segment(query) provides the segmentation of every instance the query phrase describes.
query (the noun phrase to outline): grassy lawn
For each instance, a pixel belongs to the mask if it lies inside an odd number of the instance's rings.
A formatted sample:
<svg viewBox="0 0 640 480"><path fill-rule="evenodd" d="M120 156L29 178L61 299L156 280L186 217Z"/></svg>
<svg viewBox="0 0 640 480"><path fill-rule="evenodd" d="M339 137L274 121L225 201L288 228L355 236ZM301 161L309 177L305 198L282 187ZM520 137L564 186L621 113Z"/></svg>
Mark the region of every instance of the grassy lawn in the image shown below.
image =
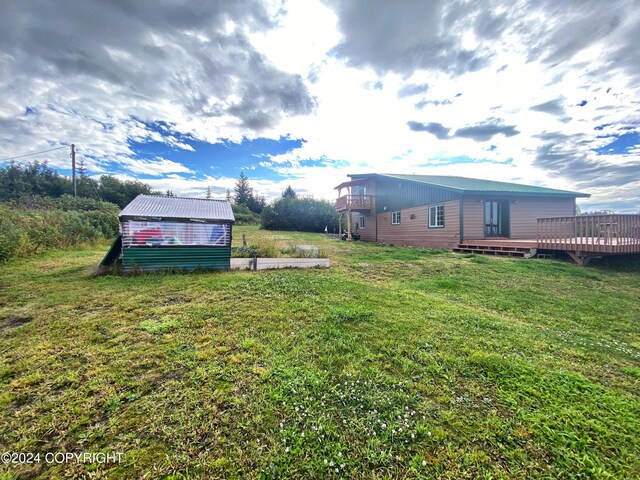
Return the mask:
<svg viewBox="0 0 640 480"><path fill-rule="evenodd" d="M71 464L0 465L0 478L474 478L639 478L640 459L640 261L621 261L582 268L568 262L456 255L448 252L341 242L313 234L261 232L252 227L234 228L234 243L266 235L285 245L299 243L319 245L333 261L330 269L120 276L92 276L92 270L107 250L107 244L64 252L50 252L0 266L0 452L124 452L121 464Z"/></svg>

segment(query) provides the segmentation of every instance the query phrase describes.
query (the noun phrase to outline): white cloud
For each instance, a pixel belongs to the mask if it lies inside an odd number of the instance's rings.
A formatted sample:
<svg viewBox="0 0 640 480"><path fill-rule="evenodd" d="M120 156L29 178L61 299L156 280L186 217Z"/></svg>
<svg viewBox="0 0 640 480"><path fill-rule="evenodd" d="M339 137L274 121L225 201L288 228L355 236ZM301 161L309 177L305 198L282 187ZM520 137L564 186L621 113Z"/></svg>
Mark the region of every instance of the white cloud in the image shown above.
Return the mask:
<svg viewBox="0 0 640 480"><path fill-rule="evenodd" d="M10 4L0 23L0 157L14 155L19 144L33 151L73 142L97 173L118 164L130 173L164 176L149 182L156 188L194 194L215 180L224 188L233 187L233 179L207 177L208 165L194 172L167 154L153 160L138 160L130 142L159 141L174 149L193 150L185 138L211 142L287 136L306 140L301 147L286 154L254 159L257 164L289 178L285 180L251 179L252 185L268 197L277 196L289 183L302 192L333 199L333 189L348 173L377 172L452 174L581 190L592 193L591 204L629 207L640 203L636 180L640 173L640 150L637 146L625 154L602 156L594 152L623 132L640 131L637 101L640 96L640 9L625 1L522 1L517 8L503 2L413 2L400 4L383 0L232 2L199 6L160 0L152 5L132 4L125 8L102 2L59 2L40 11L28 2ZM68 168L68 154L51 155L53 166ZM410 130L408 121L429 128ZM323 159L322 165L309 166L308 160ZM450 163L461 156L467 163ZM25 116L26 107L36 111Z"/></svg>

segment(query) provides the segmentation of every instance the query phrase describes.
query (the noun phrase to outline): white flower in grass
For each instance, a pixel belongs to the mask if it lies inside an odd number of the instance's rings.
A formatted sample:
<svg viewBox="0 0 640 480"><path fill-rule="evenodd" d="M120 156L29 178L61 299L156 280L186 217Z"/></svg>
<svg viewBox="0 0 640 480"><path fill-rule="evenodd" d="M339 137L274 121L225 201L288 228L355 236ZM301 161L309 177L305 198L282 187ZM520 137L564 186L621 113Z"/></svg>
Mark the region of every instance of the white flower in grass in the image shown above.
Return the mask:
<svg viewBox="0 0 640 480"><path fill-rule="evenodd" d="M305 437L305 433L303 431L301 434L301 437Z"/></svg>
<svg viewBox="0 0 640 480"><path fill-rule="evenodd" d="M383 429L387 427L386 423L382 423L382 425L381 425Z"/></svg>
<svg viewBox="0 0 640 480"><path fill-rule="evenodd" d="M343 470L345 468L345 464L341 464L340 468L341 467Z"/></svg>
<svg viewBox="0 0 640 480"><path fill-rule="evenodd" d="M335 468L335 472L338 473L339 472L339 468Z"/></svg>
<svg viewBox="0 0 640 480"><path fill-rule="evenodd" d="M427 432L428 436L431 436L432 435L431 431L429 431Z"/></svg>
<svg viewBox="0 0 640 480"><path fill-rule="evenodd" d="M411 438L414 439L415 438L415 434L413 433L411 433Z"/></svg>
<svg viewBox="0 0 640 480"><path fill-rule="evenodd" d="M339 452L338 455L340 457L342 457L342 452Z"/></svg>
<svg viewBox="0 0 640 480"><path fill-rule="evenodd" d="M426 466L427 463L426 460L423 460L422 462L422 466Z"/></svg>
<svg viewBox="0 0 640 480"><path fill-rule="evenodd" d="M285 451L287 454L290 450L290 448L288 447L287 448L286 446Z"/></svg>
<svg viewBox="0 0 640 480"><path fill-rule="evenodd" d="M324 461L324 464L327 464L328 462L328 461L326 458Z"/></svg>
<svg viewBox="0 0 640 480"><path fill-rule="evenodd" d="M334 465L333 461L332 463L331 461L329 464L330 467L333 467Z"/></svg>

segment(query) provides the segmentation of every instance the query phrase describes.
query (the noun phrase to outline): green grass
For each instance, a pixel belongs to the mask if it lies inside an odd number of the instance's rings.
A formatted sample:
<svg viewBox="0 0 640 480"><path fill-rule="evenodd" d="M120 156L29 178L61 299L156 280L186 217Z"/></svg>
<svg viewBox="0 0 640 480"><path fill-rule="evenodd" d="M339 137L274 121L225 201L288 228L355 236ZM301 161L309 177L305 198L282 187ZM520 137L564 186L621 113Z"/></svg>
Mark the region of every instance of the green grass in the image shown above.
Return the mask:
<svg viewBox="0 0 640 480"><path fill-rule="evenodd" d="M324 239L323 235L259 231L254 227L234 228L234 245L240 244L243 231L251 242L273 242L281 248L300 243L318 245L333 261L330 269L120 276L95 276L92 271L106 251L107 244L70 251L49 252L0 266L0 450L25 452L124 452L122 464L0 465L0 478L274 478L639 478L640 466L640 262L594 262L586 269L567 262L486 257Z"/></svg>

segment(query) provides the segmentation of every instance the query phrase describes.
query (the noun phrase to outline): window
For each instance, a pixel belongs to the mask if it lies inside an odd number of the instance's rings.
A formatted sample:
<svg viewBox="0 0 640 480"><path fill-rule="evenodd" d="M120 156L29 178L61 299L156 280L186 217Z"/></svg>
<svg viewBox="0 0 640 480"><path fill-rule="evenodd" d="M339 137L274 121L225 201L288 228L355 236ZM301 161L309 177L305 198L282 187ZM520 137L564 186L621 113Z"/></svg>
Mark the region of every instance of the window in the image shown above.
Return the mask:
<svg viewBox="0 0 640 480"><path fill-rule="evenodd" d="M392 212L392 222L390 222L394 225L402 223L401 222L401 212L399 211L395 212Z"/></svg>
<svg viewBox="0 0 640 480"><path fill-rule="evenodd" d="M153 221L141 221L127 220L122 224L123 243L124 247L195 245L200 246L230 246L231 238L230 224L215 223L175 222Z"/></svg>
<svg viewBox="0 0 640 480"><path fill-rule="evenodd" d="M360 215L359 218L359 229L364 229L365 227L365 219L364 215Z"/></svg>
<svg viewBox="0 0 640 480"><path fill-rule="evenodd" d="M444 227L444 205L438 205L434 206L429 206L429 228L440 228Z"/></svg>

